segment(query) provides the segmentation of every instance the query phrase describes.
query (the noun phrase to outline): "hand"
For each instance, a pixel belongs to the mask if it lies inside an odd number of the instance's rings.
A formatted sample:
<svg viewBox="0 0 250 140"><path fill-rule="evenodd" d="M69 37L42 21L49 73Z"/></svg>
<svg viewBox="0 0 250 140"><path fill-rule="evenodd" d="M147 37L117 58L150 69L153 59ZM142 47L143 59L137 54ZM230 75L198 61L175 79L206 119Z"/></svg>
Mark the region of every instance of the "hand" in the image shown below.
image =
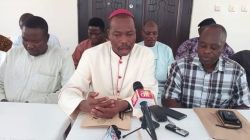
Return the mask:
<svg viewBox="0 0 250 140"><path fill-rule="evenodd" d="M120 112L125 110L128 107L129 103L127 101L123 100L116 100L110 99L114 102L114 106L102 107L104 106L97 106L94 108L92 108L90 113L95 117L98 118L103 118L110 119L114 117L114 116Z"/></svg>
<svg viewBox="0 0 250 140"><path fill-rule="evenodd" d="M113 101L108 98L109 97L104 97L96 99L95 98L100 94L96 92L90 92L88 95L87 99L82 101L79 105L78 107L80 110L81 111L86 112L90 112L91 110L92 109L96 107L96 106L105 107L103 108L107 107L111 107L115 105L114 104Z"/></svg>
<svg viewBox="0 0 250 140"><path fill-rule="evenodd" d="M238 106L233 106L232 109L250 109L250 107L244 104L242 104Z"/></svg>
<svg viewBox="0 0 250 140"><path fill-rule="evenodd" d="M174 99L167 98L166 100L165 98L165 102L163 98L162 101L163 106L170 108L179 108L183 107L181 103Z"/></svg>

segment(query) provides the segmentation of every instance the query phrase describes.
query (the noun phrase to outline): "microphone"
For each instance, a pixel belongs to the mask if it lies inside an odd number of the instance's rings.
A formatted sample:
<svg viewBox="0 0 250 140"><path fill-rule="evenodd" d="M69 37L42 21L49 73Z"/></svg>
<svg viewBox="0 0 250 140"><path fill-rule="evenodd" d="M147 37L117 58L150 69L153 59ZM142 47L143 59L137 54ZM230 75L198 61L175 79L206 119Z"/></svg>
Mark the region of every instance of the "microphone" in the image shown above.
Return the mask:
<svg viewBox="0 0 250 140"><path fill-rule="evenodd" d="M142 82L137 81L133 83L133 88L135 92L132 98L131 99L133 107L140 108L140 103L143 101L145 101L150 105L148 106L155 105L155 101L154 94L149 90L144 90L144 88L142 84L140 83Z"/></svg>
<svg viewBox="0 0 250 140"><path fill-rule="evenodd" d="M139 104L141 105L141 109L143 114L143 118L142 122L145 121L146 123L146 125L150 132L149 135L151 136L152 140L157 140L157 137L155 131L155 127L154 127L150 112L146 101L143 101Z"/></svg>
<svg viewBox="0 0 250 140"><path fill-rule="evenodd" d="M155 104L154 95L148 90L144 90L143 86L142 86L141 82L137 81L133 83L133 88L135 92L135 93L131 99L133 107L137 107L137 108L133 110L133 114L139 107L138 107L139 105L141 110L140 115L142 111L143 116L140 118L142 118L141 122L142 121L141 127L127 134L122 136L124 138L133 133L139 130L140 129L145 129L152 139L153 140L157 140L157 137L155 132L155 128L159 127L159 124L154 125L151 117L151 113L150 112L147 104L148 102L152 104L153 105Z"/></svg>

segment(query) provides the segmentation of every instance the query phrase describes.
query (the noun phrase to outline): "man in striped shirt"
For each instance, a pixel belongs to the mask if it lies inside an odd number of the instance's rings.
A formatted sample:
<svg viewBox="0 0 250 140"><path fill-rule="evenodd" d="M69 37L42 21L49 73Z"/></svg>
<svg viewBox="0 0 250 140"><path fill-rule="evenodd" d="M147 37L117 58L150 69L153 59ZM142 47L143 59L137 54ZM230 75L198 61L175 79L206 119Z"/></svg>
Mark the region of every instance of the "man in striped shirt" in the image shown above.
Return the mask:
<svg viewBox="0 0 250 140"><path fill-rule="evenodd" d="M198 46L197 50L198 54L192 57L186 57L179 60L172 64L170 69L168 78L166 82L165 89L165 105L169 107L186 107L190 108L197 107L222 108L249 108L250 102L250 97L246 79L246 74L243 68L237 63L225 57L221 56L226 40L227 33L224 27L218 24L214 24L206 28L202 33L199 39Z"/></svg>
<svg viewBox="0 0 250 140"><path fill-rule="evenodd" d="M195 37L193 38L189 38L191 39L187 40L181 44L178 48L177 52L176 53L175 59L177 60L185 57L190 55L194 56L193 55L197 54L197 49L199 37ZM205 19L199 23L198 28L199 26L198 30L199 36L206 27L213 24L217 24L216 23L213 18L207 18ZM221 54L226 57L232 56L234 54L234 50L226 43L225 42L225 46Z"/></svg>

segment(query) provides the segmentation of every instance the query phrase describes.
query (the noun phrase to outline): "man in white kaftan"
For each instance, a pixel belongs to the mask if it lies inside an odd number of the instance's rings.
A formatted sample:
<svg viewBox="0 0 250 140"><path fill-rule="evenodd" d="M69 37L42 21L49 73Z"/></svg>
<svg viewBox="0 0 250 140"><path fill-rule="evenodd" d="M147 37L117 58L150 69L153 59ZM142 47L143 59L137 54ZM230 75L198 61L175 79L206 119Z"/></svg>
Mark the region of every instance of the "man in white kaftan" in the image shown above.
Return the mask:
<svg viewBox="0 0 250 140"><path fill-rule="evenodd" d="M47 46L48 36L48 27L46 21L40 17L32 16L24 25L22 32L23 39L24 39L22 47L13 48L7 52L6 58L0 68L0 101L21 102L50 103L58 103L58 95L59 91L63 85L67 82L72 75L74 71L74 66L73 61L70 55L66 53L61 49L57 47Z"/></svg>

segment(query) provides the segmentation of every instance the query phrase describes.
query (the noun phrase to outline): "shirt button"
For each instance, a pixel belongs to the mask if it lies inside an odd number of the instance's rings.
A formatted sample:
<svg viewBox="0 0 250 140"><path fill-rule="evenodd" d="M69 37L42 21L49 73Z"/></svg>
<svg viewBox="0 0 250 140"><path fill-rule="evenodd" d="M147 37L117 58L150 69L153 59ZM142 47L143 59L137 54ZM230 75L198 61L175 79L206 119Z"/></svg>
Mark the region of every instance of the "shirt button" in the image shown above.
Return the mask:
<svg viewBox="0 0 250 140"><path fill-rule="evenodd" d="M117 92L118 93L120 93L119 89Z"/></svg>
<svg viewBox="0 0 250 140"><path fill-rule="evenodd" d="M121 79L122 77L123 76L118 76L118 79Z"/></svg>
<svg viewBox="0 0 250 140"><path fill-rule="evenodd" d="M122 60L119 60L119 64L123 63L122 62Z"/></svg>

